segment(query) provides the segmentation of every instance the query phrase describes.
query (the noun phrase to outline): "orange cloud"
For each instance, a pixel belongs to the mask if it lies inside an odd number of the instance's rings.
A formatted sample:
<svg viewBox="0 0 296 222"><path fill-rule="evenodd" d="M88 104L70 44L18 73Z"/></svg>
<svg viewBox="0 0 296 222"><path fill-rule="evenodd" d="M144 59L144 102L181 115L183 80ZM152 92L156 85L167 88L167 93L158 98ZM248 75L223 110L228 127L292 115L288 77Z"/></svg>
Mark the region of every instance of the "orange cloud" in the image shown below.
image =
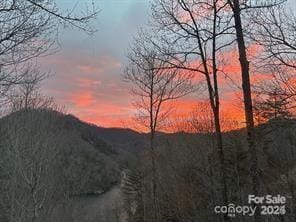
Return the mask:
<svg viewBox="0 0 296 222"><path fill-rule="evenodd" d="M77 107L82 108L87 107L93 104L94 98L92 97L92 93L88 91L82 91L84 92L79 92L79 94L74 96L73 98L72 96L72 100Z"/></svg>
<svg viewBox="0 0 296 222"><path fill-rule="evenodd" d="M126 127L133 128L133 124L130 124L132 119L132 115L131 114L133 111L133 107L129 106L124 107L119 105L116 105L104 102L100 103L97 102L91 106L88 107L84 109L76 109L72 112L80 117L83 120L87 122L93 123L100 126L109 127Z"/></svg>
<svg viewBox="0 0 296 222"><path fill-rule="evenodd" d="M122 64L116 59L109 56L103 56L93 57L86 55L77 57L69 56L57 56L46 61L50 68L53 64L59 67L59 71L56 75L59 81L51 82L50 95L55 96L60 104L65 104L69 111L83 120L89 122L102 126L109 127L125 127L134 128L135 124L133 120L133 116L137 111L131 104L132 97L128 94L130 85L122 82L120 75L122 72ZM244 114L241 102L241 73L236 47L223 54L223 59L219 60L224 73L219 73L219 77L221 105L221 115L226 119L232 120L237 123L235 126L239 128L244 126ZM193 94L172 103L174 108L171 118L176 120L181 117L186 118L190 117L193 111L200 108L199 105L200 101L208 100L207 89L203 93ZM267 79L271 76L268 72L264 73L252 73L251 78L252 83L256 83ZM204 76L199 73L194 76L194 82L197 84L204 80ZM261 52L259 48L255 46L251 46L248 51L249 55ZM199 61L191 63L194 67ZM233 129L229 127L222 130Z"/></svg>

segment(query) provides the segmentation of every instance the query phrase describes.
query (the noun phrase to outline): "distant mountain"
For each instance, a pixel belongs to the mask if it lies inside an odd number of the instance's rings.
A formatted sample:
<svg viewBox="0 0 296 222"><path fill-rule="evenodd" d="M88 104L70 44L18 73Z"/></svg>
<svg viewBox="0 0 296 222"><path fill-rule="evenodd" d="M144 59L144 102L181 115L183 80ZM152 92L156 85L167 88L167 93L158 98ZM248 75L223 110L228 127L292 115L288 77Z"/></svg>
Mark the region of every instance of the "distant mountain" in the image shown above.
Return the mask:
<svg viewBox="0 0 296 222"><path fill-rule="evenodd" d="M84 193L108 190L113 185L119 183L121 169L128 168L130 163L135 160L138 153L147 147L147 134L142 134L130 129L116 128L105 128L84 122L72 115L65 115L56 111L42 110L23 110L11 114L1 119L0 120L0 130L5 131L12 128L15 123L19 124L24 127L24 119L29 118L32 120L38 120L42 122L54 118L54 122L55 126L51 129L45 128L46 124L37 126L37 130L56 134L56 139L62 141L62 146L64 158L63 167L66 175L68 175L68 183L71 184L71 189L73 193ZM263 163L262 168L266 168L266 172L270 170L274 170L279 171L283 163L288 164L289 168L293 167L294 147L294 140L296 129L296 120L274 120L256 127L258 156L261 163ZM243 153L247 151L244 129L224 133L226 154L230 156L237 147L233 145L233 138L241 141L241 148ZM180 137L184 138L183 142L194 139L200 141L207 140L208 135L187 133L181 132L179 133L169 134L161 133L159 136L162 143L169 142L174 144ZM6 138L1 138L2 148ZM84 181L82 185L80 176L83 175ZM14 136L17 137L17 135L10 135L10 138ZM2 132L1 137L6 136Z"/></svg>
<svg viewBox="0 0 296 222"><path fill-rule="evenodd" d="M75 125L81 129L81 131L85 131L85 130L89 133L91 132L92 135L96 135L96 136L104 141L115 149L119 149L124 151L127 152L136 153L141 150L142 150L145 143L145 139L148 135L140 133L128 128L107 128L96 126L97 125L87 123L80 120L76 117L72 115L66 115L65 118L66 122L71 126L71 125Z"/></svg>
<svg viewBox="0 0 296 222"><path fill-rule="evenodd" d="M120 178L120 172L134 156L137 151L141 148L142 139L143 135L129 129L103 128L81 121L73 115L67 115L54 111L39 109L41 110L24 110L13 113L0 119L0 127L1 135L0 150L3 150L2 154L11 141L23 140L23 144L27 143L27 138L32 138L34 143L50 143L54 144L58 141L57 147L59 149L63 174L65 175L65 182L68 186L69 193L73 194L99 192L103 192L119 182ZM1 155L0 162L4 161L5 156ZM48 142L49 135L55 138ZM42 133L40 138L35 137L38 133ZM30 149L24 146L23 148L20 145L19 149ZM28 160L35 158L29 155ZM18 130L23 128L28 130Z"/></svg>

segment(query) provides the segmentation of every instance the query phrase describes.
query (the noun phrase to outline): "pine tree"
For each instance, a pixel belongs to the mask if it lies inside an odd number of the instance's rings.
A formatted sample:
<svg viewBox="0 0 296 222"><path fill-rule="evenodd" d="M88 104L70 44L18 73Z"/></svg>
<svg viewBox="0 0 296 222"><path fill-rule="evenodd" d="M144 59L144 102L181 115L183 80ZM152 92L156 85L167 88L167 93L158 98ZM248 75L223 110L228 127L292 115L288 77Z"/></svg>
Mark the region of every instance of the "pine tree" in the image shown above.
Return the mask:
<svg viewBox="0 0 296 222"><path fill-rule="evenodd" d="M258 123L266 122L267 121L272 119L285 118L290 118L294 117L290 109L291 107L291 102L289 96L286 95L276 91L275 91L268 93L267 98L263 99L259 99L255 100L255 104L254 109L255 113L255 117Z"/></svg>

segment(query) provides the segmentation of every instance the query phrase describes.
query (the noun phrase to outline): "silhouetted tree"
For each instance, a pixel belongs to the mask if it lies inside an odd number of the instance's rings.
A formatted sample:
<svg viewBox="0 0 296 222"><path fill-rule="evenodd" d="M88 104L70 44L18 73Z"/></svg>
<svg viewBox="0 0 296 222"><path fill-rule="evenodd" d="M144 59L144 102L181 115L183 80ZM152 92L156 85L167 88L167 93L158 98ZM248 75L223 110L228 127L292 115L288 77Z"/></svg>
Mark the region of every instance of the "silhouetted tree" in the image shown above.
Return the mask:
<svg viewBox="0 0 296 222"><path fill-rule="evenodd" d="M75 10L63 11L58 7L56 1L52 0L12 0L10 1L1 1L0 4L0 86L4 92L12 85L21 82L26 73L27 72L23 72L24 65L23 63L34 58L50 54L54 52L55 44L59 30L61 25L65 26L74 27L88 33L93 33L94 29L89 26L89 22L97 15L97 11L94 7L90 9L86 9L80 14L75 13Z"/></svg>
<svg viewBox="0 0 296 222"><path fill-rule="evenodd" d="M12 87L7 94L7 101L11 111L16 111L24 109L34 109L45 108L54 106L53 99L45 96L41 94L40 89L40 83L48 77L48 73L43 73L39 71L37 67L28 66L25 72L22 82Z"/></svg>
<svg viewBox="0 0 296 222"><path fill-rule="evenodd" d="M249 10L265 7L272 7L279 4L283 2L283 1L257 1L249 1L231 0L227 0L232 12L234 20L235 28L236 39L238 50L242 81L243 97L245 113L246 124L248 139L249 146L249 150L251 157L251 167L250 171L252 176L253 195L259 195L259 189L260 184L259 179L259 174L258 161L255 143L254 124L254 116L253 109L251 88L250 77L250 69L249 64L250 64L247 53L246 36L244 29L245 29L243 21L243 11L248 9ZM258 222L260 221L259 212L255 216L255 221Z"/></svg>
<svg viewBox="0 0 296 222"><path fill-rule="evenodd" d="M296 21L296 17L292 10L287 9L288 5L278 5L275 7L265 7L250 14L250 20L254 25L254 29L249 31L253 40L260 46L261 51L259 54L260 61L262 66L269 66L278 67L291 68L292 70L296 68L296 27L295 25Z"/></svg>
<svg viewBox="0 0 296 222"><path fill-rule="evenodd" d="M276 88L273 90L264 95L260 95L256 98L254 100L254 109L255 117L259 124L260 123L265 122L272 119L283 118L291 118L293 115L291 111L291 101L289 97L285 93L280 91L280 89Z"/></svg>
<svg viewBox="0 0 296 222"><path fill-rule="evenodd" d="M219 171L221 171L221 195L224 203L227 204L227 189L226 174L224 166L224 158L223 141L221 132L220 109L219 79L219 75L224 75L223 68L225 60L223 60L223 54L234 41L235 39L226 37L234 31L230 16L225 11L227 7L227 3L218 0L194 1L190 1L178 0L174 1L162 0L156 0L152 8L153 12L152 17L153 21L152 24L155 28L158 37L154 44L159 53L165 55L169 55L170 57L166 64L167 67L172 67L189 72L194 73L197 77L200 76L205 81L209 99L212 115L214 116L213 123L216 137L217 151L219 154L220 164ZM229 219L225 215L225 220Z"/></svg>
<svg viewBox="0 0 296 222"><path fill-rule="evenodd" d="M136 98L136 102L134 103L139 113L138 120L144 128L149 130L150 140L150 149L152 173L152 189L153 211L152 221L157 222L159 221L157 197L157 169L155 145L155 139L157 130L160 129L171 109L168 105L170 101L178 99L192 92L193 88L191 82L191 74L179 72L177 69L165 69L165 63L157 58L157 53L151 48L149 48L145 39L148 33L140 33L138 37L135 40L134 45L131 49L128 57L129 59L129 64L126 69L124 78L133 85L132 93Z"/></svg>

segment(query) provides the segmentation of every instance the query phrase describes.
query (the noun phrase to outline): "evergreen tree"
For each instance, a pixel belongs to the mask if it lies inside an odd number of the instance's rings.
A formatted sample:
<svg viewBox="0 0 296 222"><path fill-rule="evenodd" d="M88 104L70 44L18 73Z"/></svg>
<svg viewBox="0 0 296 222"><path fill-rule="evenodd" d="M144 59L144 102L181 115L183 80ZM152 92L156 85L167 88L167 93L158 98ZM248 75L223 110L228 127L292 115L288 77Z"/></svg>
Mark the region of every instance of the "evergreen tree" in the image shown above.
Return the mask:
<svg viewBox="0 0 296 222"><path fill-rule="evenodd" d="M273 91L268 93L264 99L263 98L257 99L255 101L254 107L255 115L257 122L260 123L265 122L272 119L283 118L292 118L293 116L292 112L291 111L291 101L289 96L277 90L273 90Z"/></svg>

